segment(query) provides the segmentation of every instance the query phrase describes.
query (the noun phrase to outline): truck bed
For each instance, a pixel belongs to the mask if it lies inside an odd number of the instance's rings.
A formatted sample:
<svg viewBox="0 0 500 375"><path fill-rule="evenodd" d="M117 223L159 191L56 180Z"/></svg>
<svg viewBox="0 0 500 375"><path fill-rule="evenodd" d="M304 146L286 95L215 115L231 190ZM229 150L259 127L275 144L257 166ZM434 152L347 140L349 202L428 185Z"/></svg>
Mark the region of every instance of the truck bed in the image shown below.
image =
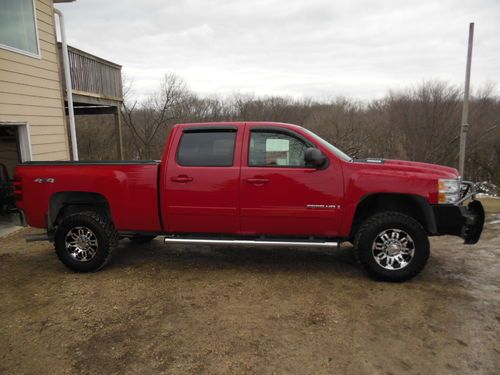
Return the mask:
<svg viewBox="0 0 500 375"><path fill-rule="evenodd" d="M84 161L80 162L64 161L49 161L47 162L28 162L18 165L16 172L16 178L21 180L21 184L23 188L23 199L17 202L18 207L22 209L29 207L29 211L25 209L27 222L30 226L43 228L47 227L45 215L48 211L49 205L54 203L60 192L85 192L102 196L108 203L113 214L114 226L121 231L137 231L152 232L161 231L161 224L158 206L158 174L160 162L156 161Z"/></svg>

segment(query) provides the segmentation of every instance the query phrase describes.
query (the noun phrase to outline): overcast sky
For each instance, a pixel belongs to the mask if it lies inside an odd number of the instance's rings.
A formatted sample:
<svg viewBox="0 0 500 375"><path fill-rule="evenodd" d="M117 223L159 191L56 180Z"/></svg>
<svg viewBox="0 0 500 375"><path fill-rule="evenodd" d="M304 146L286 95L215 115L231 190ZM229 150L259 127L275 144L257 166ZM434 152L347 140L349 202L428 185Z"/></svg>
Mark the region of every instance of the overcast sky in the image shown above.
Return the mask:
<svg viewBox="0 0 500 375"><path fill-rule="evenodd" d="M175 72L184 78L191 89L201 94L251 93L257 95L280 95L321 98L340 96L368 99L381 96L390 89L399 89L433 79L439 79L463 86L467 42L468 24L472 21L476 23L472 71L472 84L477 87L489 82L500 84L500 0L379 1L294 0L171 0L78 0L73 3L56 5L65 13L69 44L122 65L124 73L134 81L134 92L141 97L155 90L164 72Z"/></svg>

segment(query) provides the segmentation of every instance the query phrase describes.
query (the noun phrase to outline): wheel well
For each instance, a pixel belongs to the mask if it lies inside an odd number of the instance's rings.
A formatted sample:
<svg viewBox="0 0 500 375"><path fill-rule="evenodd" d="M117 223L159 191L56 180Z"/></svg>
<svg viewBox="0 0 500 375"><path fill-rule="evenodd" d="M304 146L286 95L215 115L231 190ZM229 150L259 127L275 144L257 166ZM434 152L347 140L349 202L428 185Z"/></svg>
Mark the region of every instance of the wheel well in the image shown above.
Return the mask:
<svg viewBox="0 0 500 375"><path fill-rule="evenodd" d="M88 211L93 211L98 212L110 220L112 220L111 211L107 199L100 194L96 193L72 191L73 192L59 192L51 196L49 203L49 208L47 221L49 230L60 223L66 216L79 212Z"/></svg>
<svg viewBox="0 0 500 375"><path fill-rule="evenodd" d="M425 198L417 195L403 194L374 194L364 197L357 206L353 220L350 237L354 236L362 222L372 215L376 213L387 211L393 211L405 214L415 219L426 229L429 234L433 234L437 232L434 215L431 207Z"/></svg>

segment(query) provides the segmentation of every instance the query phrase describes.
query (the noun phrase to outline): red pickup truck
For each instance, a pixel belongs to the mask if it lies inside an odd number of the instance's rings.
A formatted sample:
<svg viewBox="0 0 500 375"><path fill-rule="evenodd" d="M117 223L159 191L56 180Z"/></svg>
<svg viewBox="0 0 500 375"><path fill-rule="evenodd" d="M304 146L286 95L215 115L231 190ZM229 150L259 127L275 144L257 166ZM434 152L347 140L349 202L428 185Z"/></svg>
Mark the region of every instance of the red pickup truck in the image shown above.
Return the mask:
<svg viewBox="0 0 500 375"><path fill-rule="evenodd" d="M46 228L47 233L30 238L54 241L58 258L70 269L80 272L96 271L105 265L122 237L137 242L146 242L161 234L167 243L221 244L274 246L337 247L341 241L352 241L359 262L369 275L387 281L409 280L423 269L429 256L429 236L449 234L463 237L466 244L476 244L483 229L484 213L481 203L474 199L474 184L462 181L454 168L416 162L376 159L355 160L307 129L291 124L264 122L224 122L218 123L178 124L172 129L161 161L103 162L33 162L20 164L16 170L14 189L18 209L31 227ZM466 207L461 202L473 199Z"/></svg>

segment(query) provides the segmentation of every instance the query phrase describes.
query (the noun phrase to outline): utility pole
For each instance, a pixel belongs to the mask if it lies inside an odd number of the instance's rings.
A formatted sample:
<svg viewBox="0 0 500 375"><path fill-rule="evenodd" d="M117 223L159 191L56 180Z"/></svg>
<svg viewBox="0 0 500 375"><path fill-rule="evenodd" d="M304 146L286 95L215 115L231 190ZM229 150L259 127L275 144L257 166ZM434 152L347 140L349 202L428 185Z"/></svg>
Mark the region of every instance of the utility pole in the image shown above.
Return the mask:
<svg viewBox="0 0 500 375"><path fill-rule="evenodd" d="M468 47L466 67L464 95L461 126L460 139L459 164L459 172L461 177L464 178L465 153L466 149L466 140L467 134L469 127L468 121L470 86L471 61L472 57L473 38L474 32L474 24L473 22L469 24L469 30Z"/></svg>

